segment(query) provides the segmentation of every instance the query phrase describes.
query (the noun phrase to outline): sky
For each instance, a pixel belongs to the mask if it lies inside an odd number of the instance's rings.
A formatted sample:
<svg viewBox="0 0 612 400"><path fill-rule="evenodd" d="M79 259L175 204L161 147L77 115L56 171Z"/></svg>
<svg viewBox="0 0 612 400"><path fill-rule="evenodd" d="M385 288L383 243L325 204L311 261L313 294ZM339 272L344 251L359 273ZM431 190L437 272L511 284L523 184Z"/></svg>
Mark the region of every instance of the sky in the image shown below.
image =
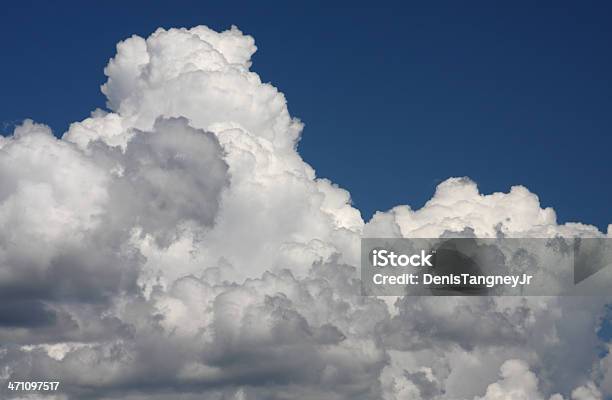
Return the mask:
<svg viewBox="0 0 612 400"><path fill-rule="evenodd" d="M582 221L605 229L612 219L609 205L612 201L610 154L612 123L612 26L608 23L612 7L604 2L514 2L502 5L485 2L392 2L373 5L345 3L326 6L313 2L285 3L172 2L109 2L90 4L63 2L22 2L6 3L0 16L0 35L4 62L0 63L0 86L2 90L0 121L5 134L26 117L46 123L60 136L72 121L84 119L95 107L104 107L106 101L98 89L105 79L101 71L115 51L114 44L134 34L146 36L158 27L206 25L221 30L234 24L255 38L260 49L252 59L263 81L271 81L288 96L290 112L307 124L299 145L302 157L316 169L319 176L328 177L351 192L354 203L367 219L376 210L386 210L399 202L420 208L441 181L451 176L470 176L484 192L505 191L519 183L538 193L543 204L554 207L561 222Z"/></svg>
<svg viewBox="0 0 612 400"><path fill-rule="evenodd" d="M432 296L367 297L362 290L362 238L396 239L466 237L527 239L521 249L486 247L486 257L504 272L534 274L534 281L555 289L575 277L559 266L573 260L571 242L577 237L597 237L586 258L599 262L612 233L604 206L608 202L605 98L604 19L603 10L523 9L401 9L377 4L377 9L317 5L305 10L280 4L224 5L107 2L98 9L59 4L6 9L0 22L5 57L1 63L3 131L0 148L0 398L50 400L250 400L277 399L494 400L516 398L535 400L603 400L612 397L612 353L609 296L586 296ZM34 395L12 390L6 381L51 381L61 382L57 393ZM606 287L612 266L580 282L582 289ZM110 109L88 113L108 100Z"/></svg>

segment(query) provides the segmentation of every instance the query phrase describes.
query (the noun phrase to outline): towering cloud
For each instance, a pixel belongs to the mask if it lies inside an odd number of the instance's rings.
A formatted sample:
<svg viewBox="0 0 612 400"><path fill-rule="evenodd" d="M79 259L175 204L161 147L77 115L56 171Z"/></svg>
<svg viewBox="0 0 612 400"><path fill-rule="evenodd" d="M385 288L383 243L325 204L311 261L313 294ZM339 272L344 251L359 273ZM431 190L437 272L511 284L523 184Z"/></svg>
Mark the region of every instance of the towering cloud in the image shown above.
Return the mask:
<svg viewBox="0 0 612 400"><path fill-rule="evenodd" d="M597 328L607 299L521 298L378 298L361 296L359 280L359 241L361 237L430 237L453 234L493 237L606 236L593 227L581 224L557 224L553 209L541 209L537 196L517 185L508 193L480 194L475 183L465 178L452 178L440 184L434 197L419 211L401 205L364 223L348 192L317 176L296 150L303 123L289 115L284 95L250 70L255 41L234 27L220 34L202 26L189 29L158 30L146 39L136 36L121 42L105 70L108 80L102 87L110 111L95 110L89 118L72 124L60 140L46 126L26 121L0 142L0 377L13 380L60 380L60 393L48 396L20 394L23 398L74 399L497 399L599 399L610 390L607 358L599 360Z"/></svg>

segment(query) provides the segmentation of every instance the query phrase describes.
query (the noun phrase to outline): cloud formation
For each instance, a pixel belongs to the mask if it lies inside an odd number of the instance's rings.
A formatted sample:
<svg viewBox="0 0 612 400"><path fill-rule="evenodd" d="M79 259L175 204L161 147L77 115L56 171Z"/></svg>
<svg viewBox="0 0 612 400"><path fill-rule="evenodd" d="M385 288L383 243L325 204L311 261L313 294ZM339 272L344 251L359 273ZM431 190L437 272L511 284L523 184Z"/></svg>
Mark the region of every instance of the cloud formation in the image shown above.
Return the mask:
<svg viewBox="0 0 612 400"><path fill-rule="evenodd" d="M404 205L379 213L366 223L350 201L350 193L316 174L296 151L303 124L289 113L284 95L250 69L255 40L234 27L221 34L201 26L190 29L159 29L146 39L134 35L117 45L117 54L106 67L107 82L102 86L110 111L95 110L88 119L73 123L60 140L46 126L26 121L0 142L0 280L0 378L14 380L61 380L61 393L53 396L18 395L30 399L398 399L599 399L610 390L607 358L599 360L597 328L607 299L521 298L378 298L361 296L358 278L360 237L433 237L456 234L496 237L606 236L594 227L581 224L557 224L554 210L541 208L537 196L519 185L508 193L480 194L475 183L466 178L452 178L440 184L433 198L419 211Z"/></svg>

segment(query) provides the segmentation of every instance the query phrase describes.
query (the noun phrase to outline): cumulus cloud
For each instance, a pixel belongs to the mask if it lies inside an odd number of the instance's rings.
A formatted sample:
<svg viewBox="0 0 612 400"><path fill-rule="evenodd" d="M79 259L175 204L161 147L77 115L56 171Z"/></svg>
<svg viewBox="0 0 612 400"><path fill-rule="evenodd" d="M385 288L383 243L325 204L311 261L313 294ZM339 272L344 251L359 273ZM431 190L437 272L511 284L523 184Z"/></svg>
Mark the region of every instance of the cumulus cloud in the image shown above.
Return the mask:
<svg viewBox="0 0 612 400"><path fill-rule="evenodd" d="M501 367L501 380L488 386L485 395L474 400L537 400L543 398L539 392L538 387L538 380L534 373L530 371L527 364L519 360L507 360ZM556 394L550 397L550 400L561 400L560 395Z"/></svg>
<svg viewBox="0 0 612 400"><path fill-rule="evenodd" d="M7 380L61 380L61 393L52 396L20 394L13 398L50 399L374 399L561 399L599 399L609 391L606 359L599 361L597 328L607 299L519 298L378 298L361 296L358 277L360 237L436 237L451 234L496 237L606 236L593 227L581 224L558 224L553 209L541 207L537 196L519 185L506 193L480 194L475 183L466 178L452 178L440 184L433 198L419 211L403 205L375 215L367 224L351 203L349 192L318 176L295 150L303 124L289 113L284 95L250 69L255 40L235 27L220 33L202 26L189 29L159 29L147 38L133 36L117 44L117 53L104 69L108 80L102 87L110 111L95 110L88 119L73 123L60 140L45 126L27 120L0 142L0 224L0 280L0 376Z"/></svg>

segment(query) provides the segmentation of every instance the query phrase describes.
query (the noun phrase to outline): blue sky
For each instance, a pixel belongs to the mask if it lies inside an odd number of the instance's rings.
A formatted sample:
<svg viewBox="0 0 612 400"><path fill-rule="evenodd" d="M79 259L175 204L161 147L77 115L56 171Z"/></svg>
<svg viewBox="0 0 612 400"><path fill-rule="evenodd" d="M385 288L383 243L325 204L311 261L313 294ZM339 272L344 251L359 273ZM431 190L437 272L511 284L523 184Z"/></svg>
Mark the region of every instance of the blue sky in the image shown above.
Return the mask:
<svg viewBox="0 0 612 400"><path fill-rule="evenodd" d="M398 204L420 207L432 194L437 183L451 176L471 176L484 192L501 191L520 183L539 195L543 205L554 207L561 222L578 221L597 225L603 230L612 220L611 149L612 117L612 6L603 2L528 2L499 5L488 2L377 3L370 5L274 2L107 2L102 3L62 2L7 2L0 14L0 38L3 54L0 66L0 127L5 134L25 117L49 124L60 135L72 121L84 119L93 108L105 106L99 87L104 81L103 68L114 52L115 43L135 33L145 37L158 27L206 25L218 30L234 24L255 37L259 49L254 58L254 70L286 94L291 113L307 123L299 150L320 176L327 177L350 191L355 204L365 217Z"/></svg>

